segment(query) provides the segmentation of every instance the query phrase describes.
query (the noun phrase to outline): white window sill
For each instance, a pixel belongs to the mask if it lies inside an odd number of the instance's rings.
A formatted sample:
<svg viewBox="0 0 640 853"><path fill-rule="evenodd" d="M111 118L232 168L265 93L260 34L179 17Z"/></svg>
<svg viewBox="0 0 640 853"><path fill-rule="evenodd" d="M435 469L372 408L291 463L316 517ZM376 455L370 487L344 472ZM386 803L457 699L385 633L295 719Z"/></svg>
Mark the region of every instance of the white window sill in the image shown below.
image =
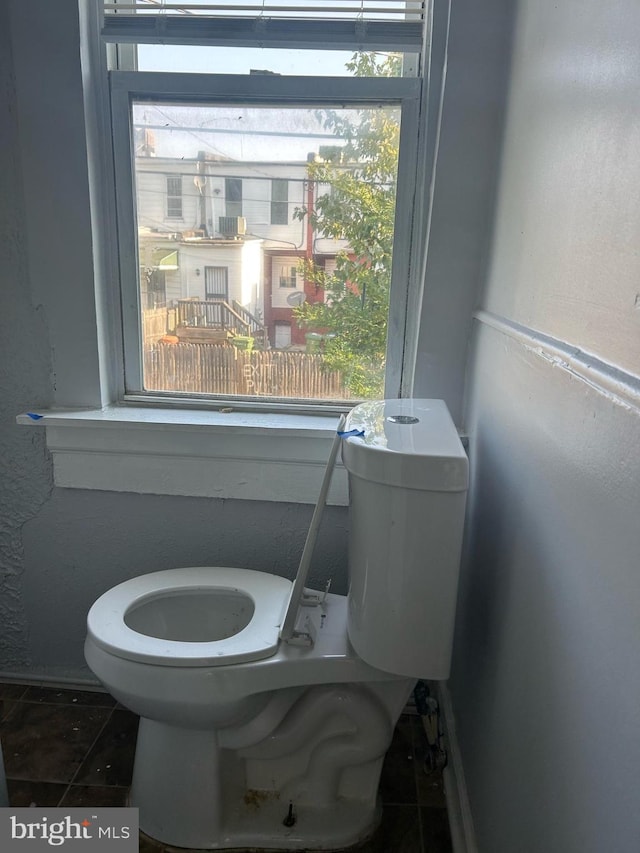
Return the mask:
<svg viewBox="0 0 640 853"><path fill-rule="evenodd" d="M53 458L55 484L60 487L129 492L304 503L316 503L338 417L291 414L176 410L138 407L110 406L100 410L48 410L37 413L42 417L35 420L25 413L16 417L19 424L45 428L47 445ZM334 505L348 505L347 475L339 461L333 476L328 503Z"/></svg>

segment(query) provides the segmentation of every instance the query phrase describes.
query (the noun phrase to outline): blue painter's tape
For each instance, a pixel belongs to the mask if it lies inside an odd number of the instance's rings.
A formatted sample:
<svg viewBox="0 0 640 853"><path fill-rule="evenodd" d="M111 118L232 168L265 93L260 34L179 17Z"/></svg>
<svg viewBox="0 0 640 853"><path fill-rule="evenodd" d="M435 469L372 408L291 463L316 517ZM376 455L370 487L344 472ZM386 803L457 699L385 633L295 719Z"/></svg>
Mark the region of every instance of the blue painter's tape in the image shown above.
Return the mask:
<svg viewBox="0 0 640 853"><path fill-rule="evenodd" d="M353 429L348 431L338 431L338 435L342 438L351 437L361 437L365 435L364 430Z"/></svg>
<svg viewBox="0 0 640 853"><path fill-rule="evenodd" d="M27 411L27 416L31 418L33 420L39 420L43 418L44 416L39 414L28 412Z"/></svg>

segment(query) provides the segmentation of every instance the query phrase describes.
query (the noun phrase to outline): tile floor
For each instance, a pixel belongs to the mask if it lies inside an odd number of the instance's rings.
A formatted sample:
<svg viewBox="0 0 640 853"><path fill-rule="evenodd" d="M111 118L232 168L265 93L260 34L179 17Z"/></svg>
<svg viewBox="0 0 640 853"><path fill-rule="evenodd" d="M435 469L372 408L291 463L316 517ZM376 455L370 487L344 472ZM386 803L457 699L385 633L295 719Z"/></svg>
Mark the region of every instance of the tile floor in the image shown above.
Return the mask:
<svg viewBox="0 0 640 853"><path fill-rule="evenodd" d="M125 806L131 776L138 718L117 704L113 698L104 693L47 686L32 686L0 682L0 736L2 743L11 806L110 806ZM372 839L357 849L362 853L451 853L451 843L441 777L425 775L423 768L426 740L419 717L406 714L399 721L382 772L380 791L383 807L382 824ZM140 853L166 853L177 848L166 847L140 834Z"/></svg>

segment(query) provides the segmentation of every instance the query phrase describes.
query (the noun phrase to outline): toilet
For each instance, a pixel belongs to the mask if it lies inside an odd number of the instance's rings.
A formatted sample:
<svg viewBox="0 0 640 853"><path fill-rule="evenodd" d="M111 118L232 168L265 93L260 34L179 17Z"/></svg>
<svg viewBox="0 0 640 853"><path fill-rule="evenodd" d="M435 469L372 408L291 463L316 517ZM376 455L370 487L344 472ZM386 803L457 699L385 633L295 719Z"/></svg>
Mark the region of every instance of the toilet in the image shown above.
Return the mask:
<svg viewBox="0 0 640 853"><path fill-rule="evenodd" d="M347 595L310 590L285 578L241 567L188 567L155 572L128 580L102 594L89 611L85 655L90 668L116 700L140 716L130 804L139 808L140 829L165 844L195 849L342 849L362 841L374 831L381 815L377 792L382 763L396 723L418 679L447 679L449 671L468 476L468 460L445 404L438 400L407 399L366 402L352 409L341 432L342 457L350 482L349 586Z"/></svg>

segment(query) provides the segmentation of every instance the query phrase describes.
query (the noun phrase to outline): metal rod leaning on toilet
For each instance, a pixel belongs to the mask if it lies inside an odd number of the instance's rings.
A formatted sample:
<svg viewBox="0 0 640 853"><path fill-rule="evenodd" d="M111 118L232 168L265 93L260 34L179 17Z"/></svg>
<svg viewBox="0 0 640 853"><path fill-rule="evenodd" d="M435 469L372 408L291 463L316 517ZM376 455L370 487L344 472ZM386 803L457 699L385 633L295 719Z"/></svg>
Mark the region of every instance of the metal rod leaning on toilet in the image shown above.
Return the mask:
<svg viewBox="0 0 640 853"><path fill-rule="evenodd" d="M303 593L312 558L323 513L326 502L338 451L341 441L341 435L346 422L346 415L342 414L340 418L330 451L318 499L315 507L303 550L296 578L293 584L286 614L280 632L280 639L286 642L296 642L296 638L304 644L309 644L313 641L309 635L295 631L298 609Z"/></svg>

